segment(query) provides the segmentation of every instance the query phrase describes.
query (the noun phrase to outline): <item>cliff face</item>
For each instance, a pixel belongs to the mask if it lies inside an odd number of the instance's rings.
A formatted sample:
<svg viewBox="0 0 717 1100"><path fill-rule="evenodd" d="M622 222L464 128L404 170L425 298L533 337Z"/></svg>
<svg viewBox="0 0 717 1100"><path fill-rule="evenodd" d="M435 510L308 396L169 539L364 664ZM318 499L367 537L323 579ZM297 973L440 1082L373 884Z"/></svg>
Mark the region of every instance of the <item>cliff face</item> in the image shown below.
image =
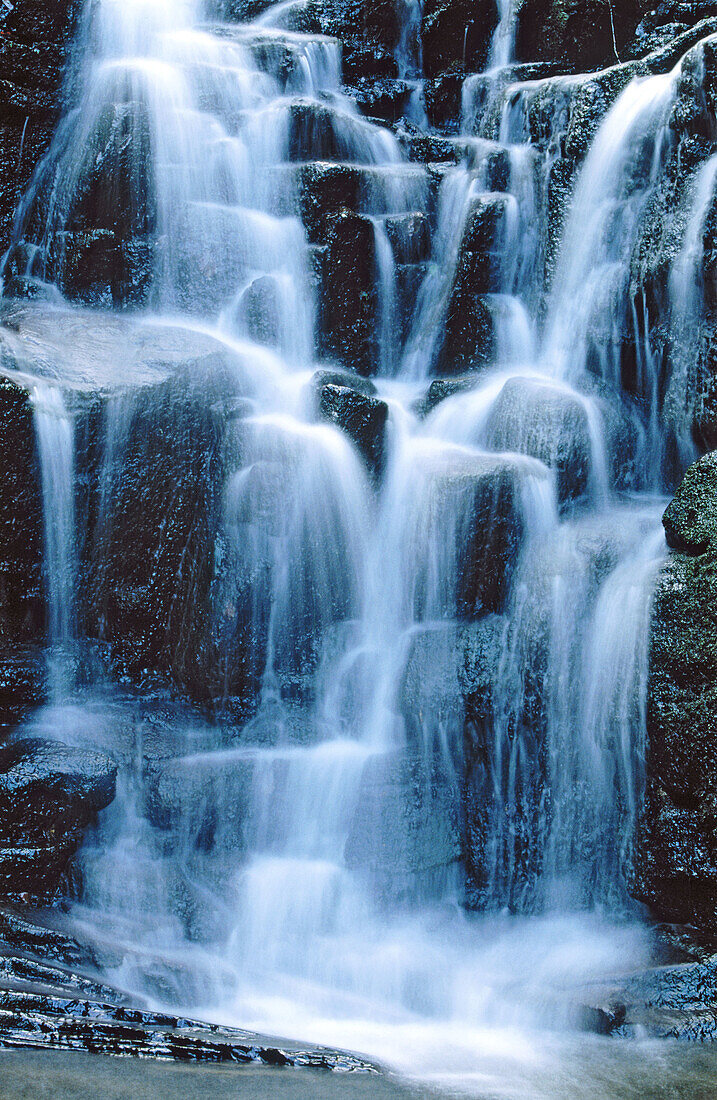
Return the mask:
<svg viewBox="0 0 717 1100"><path fill-rule="evenodd" d="M653 609L648 698L648 788L641 856L640 895L667 919L715 930L717 924L717 704L717 466L713 452L690 467L664 518L667 541L673 551L658 580Z"/></svg>
<svg viewBox="0 0 717 1100"><path fill-rule="evenodd" d="M15 213L37 164L48 148L63 106L63 78L77 25L80 3L75 0L53 0L47 3L20 0L15 5L3 8L0 20L0 251L4 252L9 242Z"/></svg>

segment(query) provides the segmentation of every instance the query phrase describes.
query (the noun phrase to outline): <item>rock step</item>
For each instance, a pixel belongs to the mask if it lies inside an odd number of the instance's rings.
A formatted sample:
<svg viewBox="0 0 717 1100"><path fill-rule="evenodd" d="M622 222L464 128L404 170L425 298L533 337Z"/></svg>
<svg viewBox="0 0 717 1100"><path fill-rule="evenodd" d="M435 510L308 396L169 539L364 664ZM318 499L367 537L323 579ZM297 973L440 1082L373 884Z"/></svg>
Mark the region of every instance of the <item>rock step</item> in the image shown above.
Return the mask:
<svg viewBox="0 0 717 1100"><path fill-rule="evenodd" d="M330 1070L340 1072L379 1073L378 1066L346 1052L317 1047L305 1047L292 1043L273 1043L250 1032L211 1026L195 1021L142 1011L90 999L63 997L52 992L42 993L13 990L0 993L0 1048L30 1047L57 1050L79 1050L98 1053L174 1059L185 1062L258 1064Z"/></svg>

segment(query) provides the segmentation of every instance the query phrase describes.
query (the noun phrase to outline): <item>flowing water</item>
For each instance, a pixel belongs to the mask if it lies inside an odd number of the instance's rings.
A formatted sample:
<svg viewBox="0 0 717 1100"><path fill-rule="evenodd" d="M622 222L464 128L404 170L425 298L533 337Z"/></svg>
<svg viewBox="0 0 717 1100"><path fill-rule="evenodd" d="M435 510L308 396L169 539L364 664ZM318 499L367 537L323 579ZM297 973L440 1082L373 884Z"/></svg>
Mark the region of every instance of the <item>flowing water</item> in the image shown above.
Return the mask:
<svg viewBox="0 0 717 1100"><path fill-rule="evenodd" d="M140 998L250 1028L361 1049L443 1089L478 1096L621 1096L617 1070L572 1031L580 997L590 982L646 963L649 943L626 891L643 788L648 628L652 588L664 556L656 377L646 355L641 406L623 399L617 350L628 303L628 266L639 223L666 157L674 75L632 81L605 118L579 175L543 317L544 158L529 144L514 106L504 112L499 140L469 139L470 156L442 182L431 260L402 337L391 218L426 208L424 170L405 163L391 133L364 120L341 92L339 44L292 30L296 3L274 5L251 24L208 24L194 3L101 0L88 6L64 119L17 215L16 240L33 243L25 274L39 287L67 288L69 252L59 245L87 211L87 182L110 147L116 190L91 201L121 210L123 233L151 240L151 277L144 314L209 333L253 366L242 384L248 412L232 422L238 460L220 488L222 567L216 604L231 627L241 606L241 644L258 690L256 712L244 723L183 718L172 725L173 758L160 777L142 771L143 740L153 737L153 721L102 685L57 687L63 737L82 729L132 763L81 857L81 891L67 917L72 930L106 953L108 976ZM384 469L378 481L340 430L316 420L305 387L318 360L311 246L299 215L301 161L334 159L358 166L374 245L378 310L378 394L390 408ZM495 335L486 369L424 417L416 411L436 365L469 219L488 206L498 211L496 278L485 296ZM44 507L50 641L64 645L73 638L76 538L72 421L59 385L43 384L33 394ZM107 407L98 528L118 480L131 410L121 397ZM697 183L696 213L672 282L691 279L714 172L712 161ZM460 688L468 652L478 652L488 675L493 719L482 722ZM404 77L418 77L420 4L407 2L399 58ZM492 74L510 61L515 12L504 2L490 60ZM654 1049L634 1046L621 1065L637 1082L655 1057ZM35 718L34 729L57 731L57 710ZM496 157L508 168L497 194Z"/></svg>

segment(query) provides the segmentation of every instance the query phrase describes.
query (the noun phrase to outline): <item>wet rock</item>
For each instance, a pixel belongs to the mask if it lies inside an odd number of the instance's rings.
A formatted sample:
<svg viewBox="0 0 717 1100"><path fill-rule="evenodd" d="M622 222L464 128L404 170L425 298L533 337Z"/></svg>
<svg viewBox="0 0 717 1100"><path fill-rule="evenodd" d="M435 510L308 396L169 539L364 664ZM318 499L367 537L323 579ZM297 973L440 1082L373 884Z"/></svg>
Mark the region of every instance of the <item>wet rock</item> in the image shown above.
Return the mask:
<svg viewBox="0 0 717 1100"><path fill-rule="evenodd" d="M42 559L42 508L34 454L34 429L26 394L35 376L62 384L74 426L79 597L77 610L81 631L109 643L116 673L143 682L160 673L205 698L221 680L214 647L210 599L218 518L215 495L218 491L227 410L243 368L218 341L185 330L150 324L136 325L124 316L7 304L2 312L7 326L0 330L0 352L23 386L8 389L18 413L5 419L6 430L18 430L12 450L17 462L27 456L18 475L17 499L7 501L5 528L13 563L1 608L18 639L41 637L44 617L38 567L37 598L39 613L29 620L27 607L34 590L22 574L32 565L32 523L23 530L18 505L32 490L37 527L38 566Z"/></svg>
<svg viewBox="0 0 717 1100"><path fill-rule="evenodd" d="M352 98L362 113L369 118L380 120L386 123L394 123L402 116L411 95L411 88L405 81L386 77L380 79L368 78L359 78L352 86L345 89L346 93Z"/></svg>
<svg viewBox="0 0 717 1100"><path fill-rule="evenodd" d="M335 164L327 162L310 162L297 167L297 180L300 211L310 242L324 241L328 235L330 221L342 210L355 210L360 207L360 199L364 185L365 174L360 167L344 164Z"/></svg>
<svg viewBox="0 0 717 1100"><path fill-rule="evenodd" d="M455 68L461 68L469 72L483 70L487 61L492 35L498 21L498 10L493 0L427 0L423 8L421 32L423 51L424 73L431 78Z"/></svg>
<svg viewBox="0 0 717 1100"><path fill-rule="evenodd" d="M310 384L313 404L317 409L323 387L328 385L347 388L367 397L376 396L376 386L371 380L360 375L355 371L344 369L320 368L314 372Z"/></svg>
<svg viewBox="0 0 717 1100"><path fill-rule="evenodd" d="M466 376L451 378L437 378L431 382L426 393L418 405L419 415L427 416L443 401L460 393L469 391L476 386L476 379L475 375L470 374Z"/></svg>
<svg viewBox="0 0 717 1100"><path fill-rule="evenodd" d="M347 1052L321 1047L303 1046L299 1043L262 1037L254 1033L146 1010L132 1005L125 994L108 986L90 982L77 973L28 960L5 959L3 979L9 987L0 991L0 1040L5 1048L35 1048L41 1050L66 1050L161 1059L193 1064L258 1065L354 1073L378 1074L378 1067Z"/></svg>
<svg viewBox="0 0 717 1100"><path fill-rule="evenodd" d="M37 639L41 634L44 622L44 602L42 588L43 522L32 410L27 390L6 376L0 376L0 449L3 455L3 475L0 484L0 635L18 641ZM8 360L0 348L0 361L4 364Z"/></svg>
<svg viewBox="0 0 717 1100"><path fill-rule="evenodd" d="M487 193L477 198L468 214L459 250L457 263L446 314L445 330L436 368L439 374L459 373L488 361L494 349L494 314L502 307L499 299L492 296L501 289L502 268L504 261L504 238L509 198L502 194Z"/></svg>
<svg viewBox="0 0 717 1100"><path fill-rule="evenodd" d="M206 853L217 851L221 855L242 851L246 843L243 828L251 798L253 762L250 756L219 749L150 763L147 774L146 793L147 816L151 824L163 830L181 830L182 843Z"/></svg>
<svg viewBox="0 0 717 1100"><path fill-rule="evenodd" d="M35 954L45 960L54 960L69 966L83 965L87 966L96 965L96 960L88 947L81 945L71 937L60 931L37 924L26 916L23 909L22 914L9 905L0 909L0 942L19 952Z"/></svg>
<svg viewBox="0 0 717 1100"><path fill-rule="evenodd" d="M458 819L458 798L440 765L427 756L422 758L420 751L414 754L378 754L369 758L363 770L356 810L345 849L345 856L348 867L370 875L381 897L395 903L415 896L415 891L449 873L460 857L460 835Z"/></svg>
<svg viewBox="0 0 717 1100"><path fill-rule="evenodd" d="M376 368L379 350L377 341L378 319L378 295L376 283L376 259L374 227L369 219L346 210L332 220L328 238L322 298L322 324L323 346L326 354L363 375L370 375Z"/></svg>
<svg viewBox="0 0 717 1100"><path fill-rule="evenodd" d="M494 750L496 707L496 688L500 677L499 664L506 644L507 620L505 616L488 615L462 628L460 640L462 651L459 667L459 682L463 706L462 822L463 850L466 873L467 901L470 906L483 907L487 874L487 842L492 814L490 764Z"/></svg>
<svg viewBox="0 0 717 1100"><path fill-rule="evenodd" d="M0 41L0 133L0 254L4 253L10 242L14 214L36 167L49 146L62 101L62 84L66 58L81 5L73 0L50 5L16 2L11 9L3 9L2 30Z"/></svg>
<svg viewBox="0 0 717 1100"><path fill-rule="evenodd" d="M717 831L712 807L687 808L676 804L656 781L648 785L644 814L645 819L640 838L641 853L632 891L663 918L672 921L693 924L700 928L717 929Z"/></svg>
<svg viewBox="0 0 717 1100"><path fill-rule="evenodd" d="M83 575L81 614L87 633L110 643L115 671L140 683L159 671L202 699L215 693L221 680L213 638L213 621L210 596L214 570L214 550L219 522L217 494L220 490L225 420L206 399L213 391L219 404L232 391L224 373L199 359L162 384L140 390L117 409L120 427L119 452L114 470L110 471L113 491L101 500L102 452L96 449L97 428L89 418L85 440L79 440L78 466L86 479L88 512L99 521L88 529L81 557Z"/></svg>
<svg viewBox="0 0 717 1100"><path fill-rule="evenodd" d="M447 539L456 538L456 603L459 617L466 619L476 618L487 612L499 612L504 607L523 538L522 487L525 476L540 475L541 467L531 461L489 456L459 458L457 454L435 478L436 499L441 501L445 512L444 525Z"/></svg>
<svg viewBox="0 0 717 1100"><path fill-rule="evenodd" d="M274 347L279 343L281 330L281 314L282 310L281 291L274 277L267 275L263 275L254 279L240 296L234 315L235 322L241 331L245 331L252 341Z"/></svg>
<svg viewBox="0 0 717 1100"><path fill-rule="evenodd" d="M400 33L399 8L392 0L310 0L309 8L313 11L323 33L346 40L362 42L365 46L376 45L383 51L393 51L398 41Z"/></svg>
<svg viewBox="0 0 717 1100"><path fill-rule="evenodd" d="M18 843L5 847L0 841L0 896L14 899L29 895L34 898L49 898L56 890L64 872L79 843L78 835L65 835L58 844L43 844L27 845Z"/></svg>
<svg viewBox="0 0 717 1100"><path fill-rule="evenodd" d="M713 1042L717 1036L717 1013L714 1008L717 997L717 966L714 956L703 961L656 967L628 977L611 985L605 992L612 1006L620 1009L621 1018L613 1034L626 1037L645 1036L654 1039L675 1039L699 1043Z"/></svg>
<svg viewBox="0 0 717 1100"><path fill-rule="evenodd" d="M478 370L490 364L496 346L495 327L495 301L490 296L473 293L470 286L470 270L458 272L448 304L443 339L436 356L434 370L439 375L462 375L467 371Z"/></svg>
<svg viewBox="0 0 717 1100"><path fill-rule="evenodd" d="M101 753L70 747L61 743L25 738L0 748L0 833L7 842L34 837L58 836L84 828L94 817L97 812L110 804L115 795L116 765Z"/></svg>
<svg viewBox="0 0 717 1100"><path fill-rule="evenodd" d="M353 441L361 453L370 471L375 477L379 476L383 468L384 456L385 434L388 417L388 407L385 402L375 397L363 395L350 388L329 384L322 387L320 395L319 412L321 418L341 428Z"/></svg>
<svg viewBox="0 0 717 1100"><path fill-rule="evenodd" d="M461 117L461 96L464 78L462 73L448 73L426 80L424 87L424 102L427 116L432 126L447 133L457 133L459 129L459 121Z"/></svg>
<svg viewBox="0 0 717 1100"><path fill-rule="evenodd" d="M486 445L493 451L512 451L530 455L556 471L559 501L565 502L579 497L587 491L591 465L591 446L589 422L585 406L576 394L532 379L514 378L506 382L491 410L485 430Z"/></svg>
<svg viewBox="0 0 717 1100"><path fill-rule="evenodd" d="M613 66L598 73L579 74L573 77L542 76L519 85L507 84L503 97L497 97L494 103L495 117L492 124L497 128L502 112L510 111L511 118L520 120L523 138L548 156L549 168L547 179L541 186L544 215L543 234L543 250L547 283L552 276L567 214L572 197L577 172L606 113L614 101L631 79L646 72L641 63L631 62Z"/></svg>
<svg viewBox="0 0 717 1100"><path fill-rule="evenodd" d="M340 162L351 160L356 154L356 150L366 143L365 125L347 112L338 110L325 104L299 101L291 104L289 111L289 130L288 141L289 159L297 162L306 161Z"/></svg>
<svg viewBox="0 0 717 1100"><path fill-rule="evenodd" d="M35 709L45 701L47 690L47 664L44 654L38 647L22 646L15 644L9 644L0 648L0 739L22 721Z"/></svg>
<svg viewBox="0 0 717 1100"><path fill-rule="evenodd" d="M356 85L358 81L385 78L398 78L398 67L393 53L378 43L368 43L364 37L360 38L348 37L342 41L342 76L346 84L350 86Z"/></svg>
<svg viewBox="0 0 717 1100"><path fill-rule="evenodd" d="M717 551L717 452L704 457L689 467L676 495L666 510L663 519L663 523L668 544L673 550L690 555L703 555L709 550Z"/></svg>
<svg viewBox="0 0 717 1100"><path fill-rule="evenodd" d="M390 215L385 219L384 226L397 264L419 264L429 260L431 251L431 235L429 221L424 213L415 212L403 215Z"/></svg>
<svg viewBox="0 0 717 1100"><path fill-rule="evenodd" d="M624 58L640 20L650 8L649 0L629 0L616 6L597 0L523 0L519 7L516 37L516 58L520 61L557 61L572 71L582 72L605 67Z"/></svg>
<svg viewBox="0 0 717 1100"><path fill-rule="evenodd" d="M665 516L665 527L674 550L659 577L654 598L651 626L647 719L649 743L648 769L650 793L646 809L641 850L646 870L638 890L659 913L714 929L717 925L717 883L714 870L717 853L717 737L717 623L714 610L717 605L717 549L713 533L714 488L713 459L709 455L691 468Z"/></svg>
<svg viewBox="0 0 717 1100"><path fill-rule="evenodd" d="M399 697L399 708L410 744L419 747L432 744L442 729L446 742L456 756L460 748L462 732L463 701L460 689L460 676L463 664L462 639L463 628L457 624L447 623L437 626L415 627L407 641L407 653Z"/></svg>

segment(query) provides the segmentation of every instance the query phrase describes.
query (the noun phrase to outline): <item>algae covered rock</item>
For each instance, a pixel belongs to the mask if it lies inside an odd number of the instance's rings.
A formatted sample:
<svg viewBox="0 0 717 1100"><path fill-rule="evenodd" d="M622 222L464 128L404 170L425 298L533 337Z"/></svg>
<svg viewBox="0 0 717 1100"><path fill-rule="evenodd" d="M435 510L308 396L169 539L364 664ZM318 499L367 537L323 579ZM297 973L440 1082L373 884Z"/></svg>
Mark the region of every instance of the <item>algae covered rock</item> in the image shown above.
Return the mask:
<svg viewBox="0 0 717 1100"><path fill-rule="evenodd" d="M641 845L643 866L638 893L658 911L673 919L717 927L717 631L717 542L714 531L716 455L708 455L691 467L665 515L666 534L674 550L659 576L652 613L647 718L649 747L648 764L648 795Z"/></svg>

